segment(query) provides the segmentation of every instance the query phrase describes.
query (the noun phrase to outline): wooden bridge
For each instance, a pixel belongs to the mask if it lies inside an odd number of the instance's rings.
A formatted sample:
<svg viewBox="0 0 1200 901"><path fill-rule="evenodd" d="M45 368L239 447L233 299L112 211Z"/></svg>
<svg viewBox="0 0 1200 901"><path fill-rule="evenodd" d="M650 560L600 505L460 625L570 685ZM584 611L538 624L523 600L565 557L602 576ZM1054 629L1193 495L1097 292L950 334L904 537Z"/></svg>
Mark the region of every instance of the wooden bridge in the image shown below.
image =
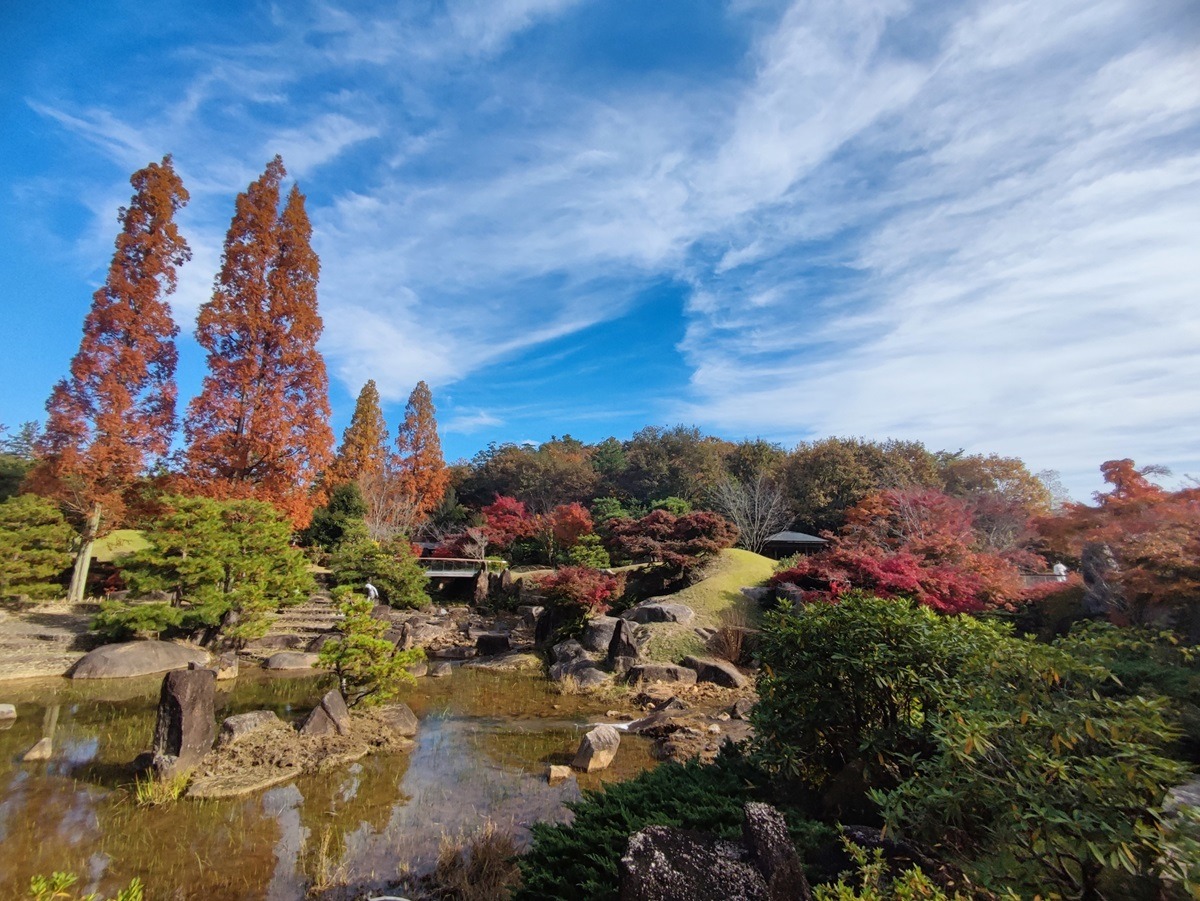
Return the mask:
<svg viewBox="0 0 1200 901"><path fill-rule="evenodd" d="M426 575L432 579L453 578L473 578L489 568L489 561L476 559L459 558L426 557L418 559L420 564L425 570ZM491 566L499 566L493 560Z"/></svg>

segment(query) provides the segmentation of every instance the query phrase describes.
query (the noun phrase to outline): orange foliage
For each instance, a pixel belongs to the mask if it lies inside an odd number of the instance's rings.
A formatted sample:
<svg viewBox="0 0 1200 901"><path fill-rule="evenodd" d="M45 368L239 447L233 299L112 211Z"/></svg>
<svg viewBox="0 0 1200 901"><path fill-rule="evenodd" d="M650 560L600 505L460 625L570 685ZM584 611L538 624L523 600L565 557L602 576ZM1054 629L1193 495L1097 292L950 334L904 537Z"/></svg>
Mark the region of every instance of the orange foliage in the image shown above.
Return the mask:
<svg viewBox="0 0 1200 901"><path fill-rule="evenodd" d="M442 501L450 476L445 464L440 444L431 393L426 383L421 380L411 394L406 407L405 417L397 436L397 457L396 468L399 492L410 501L416 519L421 520Z"/></svg>
<svg viewBox="0 0 1200 901"><path fill-rule="evenodd" d="M178 331L165 298L176 288L176 268L190 258L190 251L173 218L190 198L174 169L170 155L159 164L152 163L130 177L135 191L129 206L119 211L121 229L105 283L94 293L78 351L70 364L70 377L57 383L47 403L48 421L39 445L39 461L29 478L35 492L53 497L80 515L96 516L103 507L107 521L119 519L128 491L152 459L167 454L175 425L176 385L174 379L177 357L174 341Z"/></svg>
<svg viewBox="0 0 1200 901"><path fill-rule="evenodd" d="M184 429L187 440L185 480L193 492L215 498L255 498L272 503L300 528L309 522L313 508L323 500L312 488L331 456L327 373L316 343L324 327L317 308L318 258L310 246L311 230L302 194L293 186L282 214L278 214L281 180L287 173L279 156L269 163L263 175L238 197L212 299L200 309L195 339L208 353L208 372L199 395L190 403Z"/></svg>
<svg viewBox="0 0 1200 901"><path fill-rule="evenodd" d="M341 446L328 474L327 485L332 486L358 480L366 476L376 476L384 472L389 454L388 443L388 430L380 405L380 396L374 380L369 380L360 391L350 424L344 432Z"/></svg>

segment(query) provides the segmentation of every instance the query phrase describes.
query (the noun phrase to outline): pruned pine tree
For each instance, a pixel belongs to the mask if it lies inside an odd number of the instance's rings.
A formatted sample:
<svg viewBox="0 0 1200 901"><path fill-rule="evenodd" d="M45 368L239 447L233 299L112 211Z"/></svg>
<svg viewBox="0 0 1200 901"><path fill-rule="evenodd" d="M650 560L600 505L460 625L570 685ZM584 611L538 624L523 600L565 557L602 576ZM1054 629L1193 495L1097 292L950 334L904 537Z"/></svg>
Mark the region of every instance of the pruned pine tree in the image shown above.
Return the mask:
<svg viewBox="0 0 1200 901"><path fill-rule="evenodd" d="M190 198L175 170L170 155L134 173L130 180L135 190L129 206L118 211L122 227L104 285L94 293L79 349L70 365L70 375L55 386L46 406L49 416L38 446L39 461L30 474L31 489L62 504L82 525L69 592L71 601L83 600L94 540L109 525L119 522L128 492L153 460L167 454L175 428L177 329L166 298L177 287L176 269L190 258L190 249L175 224L175 215Z"/></svg>

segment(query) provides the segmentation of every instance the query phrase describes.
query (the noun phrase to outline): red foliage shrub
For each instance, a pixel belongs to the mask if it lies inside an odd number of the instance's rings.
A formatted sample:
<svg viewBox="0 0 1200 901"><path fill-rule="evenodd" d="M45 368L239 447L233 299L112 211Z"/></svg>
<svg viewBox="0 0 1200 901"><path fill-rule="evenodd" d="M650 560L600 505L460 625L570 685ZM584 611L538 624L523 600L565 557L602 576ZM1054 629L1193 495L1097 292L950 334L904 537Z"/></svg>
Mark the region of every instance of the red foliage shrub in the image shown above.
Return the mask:
<svg viewBox="0 0 1200 901"><path fill-rule="evenodd" d="M711 512L698 512L677 516L661 508L638 520L620 518L609 521L609 550L619 556L638 561L660 562L683 571L693 569L704 558L732 546L738 535L736 527L722 516Z"/></svg>
<svg viewBox="0 0 1200 901"><path fill-rule="evenodd" d="M572 607L587 615L598 615L607 612L612 600L620 595L624 588L624 578L620 576L585 567L563 567L551 574L537 578L536 583L550 605Z"/></svg>
<svg viewBox="0 0 1200 901"><path fill-rule="evenodd" d="M495 502L481 509L485 522L483 530L488 544L502 550L510 547L514 541L534 536L538 528L536 520L528 512L524 504L513 497L496 495Z"/></svg>

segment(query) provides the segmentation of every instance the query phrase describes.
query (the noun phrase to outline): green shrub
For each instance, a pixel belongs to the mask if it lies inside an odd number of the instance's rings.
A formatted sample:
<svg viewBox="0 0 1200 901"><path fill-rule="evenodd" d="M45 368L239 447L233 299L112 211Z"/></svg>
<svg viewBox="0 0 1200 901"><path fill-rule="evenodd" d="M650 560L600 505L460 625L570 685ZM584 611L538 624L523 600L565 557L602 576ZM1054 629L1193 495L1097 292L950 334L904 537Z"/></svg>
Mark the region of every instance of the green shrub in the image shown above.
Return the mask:
<svg viewBox="0 0 1200 901"><path fill-rule="evenodd" d="M270 625L271 613L283 605L302 602L315 588L302 553L291 545L291 527L270 504L251 500L221 501L195 497L165 497L165 510L144 532L148 547L120 560L119 567L133 594L154 591L173 592L182 608L181 624L186 628L215 627L229 640L239 644L263 636ZM135 619L141 614L131 607L126 614Z"/></svg>
<svg viewBox="0 0 1200 901"><path fill-rule="evenodd" d="M834 885L815 886L813 893L814 901L969 901L966 897L957 892L953 896L948 895L931 881L919 867L913 867L890 879L882 849L876 849L869 856L866 850L845 839L844 844L856 867L855 872L842 875ZM847 882L848 877L854 884Z"/></svg>
<svg viewBox="0 0 1200 901"><path fill-rule="evenodd" d="M418 562L410 544L402 540L383 546L371 539L367 534L365 525L350 522L342 542L331 556L330 565L336 584L360 590L369 580L377 589L383 601L392 607L403 608L417 608L429 603L428 578Z"/></svg>
<svg viewBox="0 0 1200 901"><path fill-rule="evenodd" d="M570 565L574 567L585 567L595 569L605 569L611 565L610 557L599 536L594 533L582 536L576 544L569 549L567 556Z"/></svg>
<svg viewBox="0 0 1200 901"><path fill-rule="evenodd" d="M299 539L302 544L332 550L345 537L346 531L354 523L363 521L368 508L356 483L350 482L335 487L327 504L314 510L310 525L300 533Z"/></svg>
<svg viewBox="0 0 1200 901"><path fill-rule="evenodd" d="M101 635L113 641L121 641L139 637L157 636L179 626L182 622L183 610L163 602L131 604L114 600L105 600L100 602L100 612L93 619L91 628Z"/></svg>
<svg viewBox="0 0 1200 901"><path fill-rule="evenodd" d="M338 679L341 690L349 706L380 704L394 696L402 684L415 682L407 668L424 658L424 651L419 648L402 651L383 637L390 627L388 621L373 618L374 602L340 587L335 593L343 619L338 625L339 637L325 643L319 653L319 664L332 670Z"/></svg>
<svg viewBox="0 0 1200 901"><path fill-rule="evenodd" d="M766 613L758 651L763 665L758 702L752 714L756 732L755 759L767 769L817 790L825 790L837 777L842 793L862 795L868 789L895 785L911 772L911 757L933 750L933 717L962 690L958 674L969 658L1008 635L1005 626L961 617L949 618L903 601L848 594L839 604L812 603L795 612ZM853 796L845 804L855 807Z"/></svg>
<svg viewBox="0 0 1200 901"><path fill-rule="evenodd" d="M34 598L51 597L62 592L58 578L72 561L71 548L75 534L54 504L35 495L18 495L0 504L0 596L27 595Z"/></svg>
<svg viewBox="0 0 1200 901"><path fill-rule="evenodd" d="M652 824L711 832L732 840L741 837L745 802L768 799L764 776L739 755L726 749L712 765L667 762L624 783L610 784L600 791L586 791L582 800L568 805L575 814L570 825L535 824L531 850L519 860L524 885L513 896L520 901L616 901L618 888L618 864L632 834ZM794 840L800 849L814 847L832 836L832 830L784 810Z"/></svg>

